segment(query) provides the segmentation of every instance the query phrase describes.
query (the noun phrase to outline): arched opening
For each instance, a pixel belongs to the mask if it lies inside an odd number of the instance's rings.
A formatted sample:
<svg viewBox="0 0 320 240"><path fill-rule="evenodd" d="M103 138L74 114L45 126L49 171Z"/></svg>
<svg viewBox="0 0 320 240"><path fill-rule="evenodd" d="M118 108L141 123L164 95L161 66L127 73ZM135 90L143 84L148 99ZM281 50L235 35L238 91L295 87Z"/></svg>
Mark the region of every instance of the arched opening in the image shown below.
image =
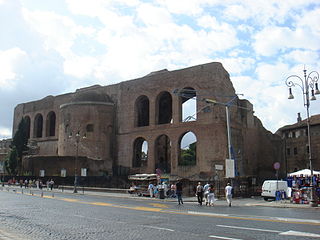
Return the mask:
<svg viewBox="0 0 320 240"><path fill-rule="evenodd" d="M147 166L148 156L148 144L146 140L144 138L140 137L134 141L134 152L132 166L135 167L142 167Z"/></svg>
<svg viewBox="0 0 320 240"><path fill-rule="evenodd" d="M147 96L141 96L136 100L135 107L135 126L140 127L145 126L149 126L149 100Z"/></svg>
<svg viewBox="0 0 320 240"><path fill-rule="evenodd" d="M194 133L190 131L189 131L182 136L180 140L180 148L179 160L178 165L183 166L191 166L196 165L196 147L197 139Z"/></svg>
<svg viewBox="0 0 320 240"><path fill-rule="evenodd" d="M55 136L56 120L56 114L52 111L48 113L46 120L46 136Z"/></svg>
<svg viewBox="0 0 320 240"><path fill-rule="evenodd" d="M158 95L156 103L157 123L158 124L164 124L171 123L172 121L172 97L170 93L168 92L163 92Z"/></svg>
<svg viewBox="0 0 320 240"><path fill-rule="evenodd" d="M43 118L41 114L37 114L35 117L34 122L34 137L36 138L40 138L42 137L43 123Z"/></svg>
<svg viewBox="0 0 320 240"><path fill-rule="evenodd" d="M24 117L26 129L26 135L29 140L30 137L30 127L31 121L29 116L26 116Z"/></svg>
<svg viewBox="0 0 320 240"><path fill-rule="evenodd" d="M165 135L162 135L158 137L155 142L155 167L158 172L159 170L163 173L170 173L171 171L171 143L169 137Z"/></svg>
<svg viewBox="0 0 320 240"><path fill-rule="evenodd" d="M195 89L194 89L190 87L186 87L188 88L184 88L181 92L180 103L181 101L181 111L182 115L180 118L182 122L196 121L197 119L197 104L196 93Z"/></svg>

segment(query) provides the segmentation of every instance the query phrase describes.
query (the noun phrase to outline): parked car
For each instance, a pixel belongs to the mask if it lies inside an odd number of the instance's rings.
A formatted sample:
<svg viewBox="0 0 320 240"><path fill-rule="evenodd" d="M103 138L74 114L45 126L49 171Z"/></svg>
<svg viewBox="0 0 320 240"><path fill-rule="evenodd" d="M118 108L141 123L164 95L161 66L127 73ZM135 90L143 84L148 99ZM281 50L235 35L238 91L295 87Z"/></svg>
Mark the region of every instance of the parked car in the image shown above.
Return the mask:
<svg viewBox="0 0 320 240"><path fill-rule="evenodd" d="M288 197L288 186L287 181L277 180L265 180L262 186L262 190L261 195L266 201L270 199L276 199L276 191L279 191L284 192Z"/></svg>

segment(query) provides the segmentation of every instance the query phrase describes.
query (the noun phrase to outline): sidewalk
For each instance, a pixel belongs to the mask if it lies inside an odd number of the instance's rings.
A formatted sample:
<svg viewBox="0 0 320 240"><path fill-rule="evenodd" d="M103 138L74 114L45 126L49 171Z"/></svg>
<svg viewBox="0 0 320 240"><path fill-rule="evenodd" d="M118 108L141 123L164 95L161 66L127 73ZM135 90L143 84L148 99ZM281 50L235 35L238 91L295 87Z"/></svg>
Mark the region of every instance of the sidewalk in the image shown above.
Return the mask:
<svg viewBox="0 0 320 240"><path fill-rule="evenodd" d="M83 188L78 188L78 193L73 193L73 188L66 188L60 189L56 188L51 191L46 189L26 188L21 188L18 186L8 186L2 187L1 185L0 191L15 191L19 192L22 190L26 192L32 191L36 193L42 192L45 196L46 194L51 195L57 193L73 194L80 195L89 195L106 197L110 197L140 199L154 201L173 202L177 202L177 198L169 198L161 199L157 198L143 197L126 193L125 189L111 189L107 191L109 189L104 189L104 191L97 191L97 189L93 189L96 191L83 191ZM232 206L260 206L264 207L285 208L305 208L320 209L320 206L316 207L312 207L308 204L296 204L292 203L288 200L274 201L264 201L263 198L257 197L250 198L234 198L232 202ZM191 203L196 204L198 199L194 196L195 197L183 197L184 203ZM226 205L225 199L218 199L214 204L218 206L220 205L222 206Z"/></svg>

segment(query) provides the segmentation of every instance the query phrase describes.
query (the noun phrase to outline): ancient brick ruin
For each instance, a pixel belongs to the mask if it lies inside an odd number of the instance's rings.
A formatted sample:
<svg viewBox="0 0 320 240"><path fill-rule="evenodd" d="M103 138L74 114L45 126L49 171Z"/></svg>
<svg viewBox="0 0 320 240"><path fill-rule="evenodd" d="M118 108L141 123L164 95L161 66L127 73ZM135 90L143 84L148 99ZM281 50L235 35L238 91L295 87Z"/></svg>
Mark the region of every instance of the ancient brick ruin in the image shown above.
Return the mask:
<svg viewBox="0 0 320 240"><path fill-rule="evenodd" d="M97 85L86 88L79 89L74 92L57 96L49 96L37 101L19 104L15 109L13 131L16 131L21 118L26 118L29 126L31 151L24 161L24 171L28 171L33 175L38 175L40 170L44 170L47 177L60 175L62 168L66 175L70 176L74 174L76 154L78 156L76 169L78 176L85 167L88 176L115 175L125 175L137 173L155 173L156 169L170 177L180 177L190 179L205 179L219 175L222 179L225 174L225 160L228 156L228 146L225 103L231 100L236 95L228 73L220 63L211 63L173 71L161 70L140 78L106 86ZM273 163L282 160L281 139L264 128L258 118L254 116L252 103L235 97L230 108L230 120L232 153L236 161L236 173L240 176L268 177L274 176ZM189 133L196 140L187 146L188 150L183 146L184 136ZM193 114L186 117L185 103L194 104ZM204 101L211 98L214 102ZM224 170L218 170L222 166Z"/></svg>

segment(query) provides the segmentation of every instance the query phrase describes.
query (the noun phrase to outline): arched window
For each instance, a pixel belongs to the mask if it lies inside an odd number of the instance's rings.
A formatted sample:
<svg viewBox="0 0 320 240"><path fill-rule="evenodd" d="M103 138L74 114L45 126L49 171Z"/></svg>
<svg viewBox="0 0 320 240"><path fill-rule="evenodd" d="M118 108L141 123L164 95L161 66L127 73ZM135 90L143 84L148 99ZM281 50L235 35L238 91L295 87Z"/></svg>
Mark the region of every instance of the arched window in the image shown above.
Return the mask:
<svg viewBox="0 0 320 240"><path fill-rule="evenodd" d="M92 124L87 124L86 128L86 132L94 132L94 125Z"/></svg>
<svg viewBox="0 0 320 240"><path fill-rule="evenodd" d="M197 117L197 104L196 93L195 89L194 89L190 87L187 87L181 90L181 92L180 103L181 101L181 111L182 115L180 118L182 122L196 121Z"/></svg>
<svg viewBox="0 0 320 240"><path fill-rule="evenodd" d="M48 113L46 120L46 136L55 136L56 120L56 114L52 111Z"/></svg>
<svg viewBox="0 0 320 240"><path fill-rule="evenodd" d="M160 93L157 98L156 104L156 109L157 117L156 115L157 120L157 124L164 124L171 123L172 121L172 97L170 93L165 91L165 92Z"/></svg>
<svg viewBox="0 0 320 240"><path fill-rule="evenodd" d="M178 165L183 166L189 166L196 165L196 147L197 139L194 133L190 131L189 131L182 136L180 140L180 149L179 160Z"/></svg>
<svg viewBox="0 0 320 240"><path fill-rule="evenodd" d="M26 135L29 140L30 137L30 125L31 121L29 116L25 116L24 119L25 119L26 129Z"/></svg>
<svg viewBox="0 0 320 240"><path fill-rule="evenodd" d="M148 144L146 140L144 138L140 137L134 141L134 150L132 166L135 167L142 167L147 166L148 156Z"/></svg>
<svg viewBox="0 0 320 240"><path fill-rule="evenodd" d="M135 107L135 126L140 127L145 126L149 126L149 100L147 96L141 96L136 100Z"/></svg>
<svg viewBox="0 0 320 240"><path fill-rule="evenodd" d="M42 137L43 123L43 118L41 114L37 114L35 117L34 122L34 137L36 138L40 138Z"/></svg>
<svg viewBox="0 0 320 240"><path fill-rule="evenodd" d="M155 165L156 171L159 171L163 173L170 173L171 171L171 143L169 137L165 135L161 135L156 139L155 144Z"/></svg>

